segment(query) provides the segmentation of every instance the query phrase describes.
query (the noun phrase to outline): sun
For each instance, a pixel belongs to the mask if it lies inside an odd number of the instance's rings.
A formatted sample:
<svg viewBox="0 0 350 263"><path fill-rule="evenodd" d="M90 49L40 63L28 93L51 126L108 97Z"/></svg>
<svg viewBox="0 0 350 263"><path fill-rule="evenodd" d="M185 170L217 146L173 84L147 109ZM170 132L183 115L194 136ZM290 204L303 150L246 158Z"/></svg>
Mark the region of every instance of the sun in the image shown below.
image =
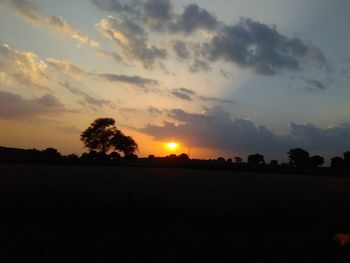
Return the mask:
<svg viewBox="0 0 350 263"><path fill-rule="evenodd" d="M175 142L170 142L166 144L166 145L168 149L173 151L177 149L179 146L179 144Z"/></svg>

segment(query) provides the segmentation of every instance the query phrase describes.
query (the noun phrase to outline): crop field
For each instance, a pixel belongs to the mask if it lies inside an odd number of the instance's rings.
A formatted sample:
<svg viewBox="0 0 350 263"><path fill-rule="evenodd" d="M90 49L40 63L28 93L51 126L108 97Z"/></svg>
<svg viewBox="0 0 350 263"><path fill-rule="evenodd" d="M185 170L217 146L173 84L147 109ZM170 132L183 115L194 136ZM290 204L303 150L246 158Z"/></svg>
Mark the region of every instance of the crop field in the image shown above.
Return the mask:
<svg viewBox="0 0 350 263"><path fill-rule="evenodd" d="M1 242L0 262L7 262L108 262L144 262L148 260L163 262L349 262L350 254L348 248L341 246L332 239L336 233L350 233L350 179L341 177L274 174L195 170L118 167L33 165L2 165L0 167Z"/></svg>

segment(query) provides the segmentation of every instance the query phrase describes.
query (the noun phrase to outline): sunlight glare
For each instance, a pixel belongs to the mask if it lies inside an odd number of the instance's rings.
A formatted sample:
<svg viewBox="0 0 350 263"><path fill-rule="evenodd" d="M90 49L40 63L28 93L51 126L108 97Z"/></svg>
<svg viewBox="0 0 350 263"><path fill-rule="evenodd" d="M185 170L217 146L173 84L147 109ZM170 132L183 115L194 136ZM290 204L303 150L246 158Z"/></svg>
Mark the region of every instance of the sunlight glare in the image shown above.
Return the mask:
<svg viewBox="0 0 350 263"><path fill-rule="evenodd" d="M167 143L167 148L170 150L176 150L179 146L179 144L175 142L171 142Z"/></svg>

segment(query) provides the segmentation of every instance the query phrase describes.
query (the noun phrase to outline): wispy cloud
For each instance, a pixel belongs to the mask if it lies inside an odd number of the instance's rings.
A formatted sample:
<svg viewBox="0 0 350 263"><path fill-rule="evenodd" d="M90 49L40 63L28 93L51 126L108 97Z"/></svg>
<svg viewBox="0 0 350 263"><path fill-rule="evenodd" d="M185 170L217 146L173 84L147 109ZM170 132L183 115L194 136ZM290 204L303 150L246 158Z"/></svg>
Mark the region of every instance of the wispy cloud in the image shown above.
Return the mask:
<svg viewBox="0 0 350 263"><path fill-rule="evenodd" d="M99 43L93 40L89 39L89 37L73 27L66 21L62 17L53 15L50 16L44 13L36 3L32 0L4 0L3 4L11 8L16 14L21 16L36 25L48 28L52 30L59 35L65 37L70 38L77 41L79 45L86 44L92 47L99 47Z"/></svg>

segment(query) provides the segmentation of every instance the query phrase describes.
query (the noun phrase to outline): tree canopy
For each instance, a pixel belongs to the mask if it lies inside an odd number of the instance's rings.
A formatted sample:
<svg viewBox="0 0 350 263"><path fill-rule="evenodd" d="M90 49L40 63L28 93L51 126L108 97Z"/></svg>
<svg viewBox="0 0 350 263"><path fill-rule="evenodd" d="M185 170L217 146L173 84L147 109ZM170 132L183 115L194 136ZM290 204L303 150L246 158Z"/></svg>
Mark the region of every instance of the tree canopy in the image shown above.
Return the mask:
<svg viewBox="0 0 350 263"><path fill-rule="evenodd" d="M138 149L138 145L131 136L127 136L123 134L120 130L116 128L115 124L115 120L111 118L98 118L92 122L90 126L81 134L80 138L83 142L86 148L87 148L91 151L96 151L105 154L112 150L122 152L126 156L134 154Z"/></svg>

